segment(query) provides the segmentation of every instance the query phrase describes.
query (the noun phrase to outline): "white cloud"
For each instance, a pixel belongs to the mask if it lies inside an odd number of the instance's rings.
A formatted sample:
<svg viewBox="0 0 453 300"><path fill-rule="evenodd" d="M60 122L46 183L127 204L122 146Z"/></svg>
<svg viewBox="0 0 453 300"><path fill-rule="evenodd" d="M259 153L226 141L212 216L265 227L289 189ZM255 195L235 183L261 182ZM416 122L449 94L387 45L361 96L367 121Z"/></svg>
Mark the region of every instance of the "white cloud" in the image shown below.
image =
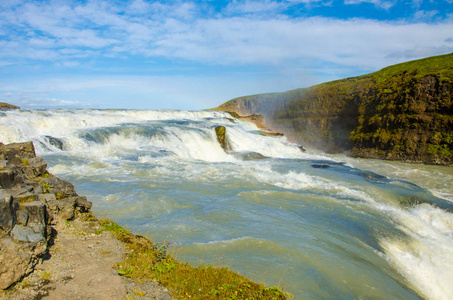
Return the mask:
<svg viewBox="0 0 453 300"><path fill-rule="evenodd" d="M1 1L0 2L0 7L7 8L13 7L23 3L26 0L3 0Z"/></svg>
<svg viewBox="0 0 453 300"><path fill-rule="evenodd" d="M80 66L80 63L76 61L65 61L57 63L58 66L61 66L69 68L74 68Z"/></svg>
<svg viewBox="0 0 453 300"><path fill-rule="evenodd" d="M236 0L229 2L224 11L225 15L230 15L253 14L256 16L269 17L273 17L278 14L285 10L290 9L295 6L303 4L305 8L309 8L315 5L331 5L332 1L330 0L279 0L281 1L273 0Z"/></svg>
<svg viewBox="0 0 453 300"><path fill-rule="evenodd" d="M7 92L2 92L3 89L0 89L0 101L13 104L18 106L24 109L31 109L54 108L92 108L94 105L84 102L76 101L72 101L50 97L48 93L38 90L19 90ZM24 87L16 86L14 87L9 87L9 89L21 89Z"/></svg>
<svg viewBox="0 0 453 300"><path fill-rule="evenodd" d="M113 39L99 36L101 32L91 29L86 28L89 24L75 13L75 10L68 6L54 6L29 4L24 7L23 13L18 17L23 25L28 25L30 29L34 31L34 39L38 38L44 40L54 39L58 46L81 47L100 48L119 42Z"/></svg>
<svg viewBox="0 0 453 300"><path fill-rule="evenodd" d="M394 6L396 4L396 0L392 1L373 0L345 0L344 3L348 5L354 5L364 3L369 3L373 4L377 7L387 10Z"/></svg>
<svg viewBox="0 0 453 300"><path fill-rule="evenodd" d="M181 28L179 32L163 35L161 39L154 44L155 49L150 49L149 55L158 54L190 60L220 64L277 64L287 61L315 60L349 66L360 65L367 68L381 67L394 62L385 58L390 53L399 52L418 47L431 47L435 45L443 45L445 40L451 36L452 23L428 24L410 24L367 20L361 19L343 20L324 18L252 20L252 18L233 18L200 20L194 24Z"/></svg>
<svg viewBox="0 0 453 300"><path fill-rule="evenodd" d="M277 11L287 7L283 2L279 2L271 0L259 1L252 0L238 1L236 0L229 3L226 8L226 12L234 14L239 13L239 14L256 13L266 12L273 11Z"/></svg>
<svg viewBox="0 0 453 300"><path fill-rule="evenodd" d="M198 62L208 65L261 65L281 67L295 65L305 68L316 68L320 65L333 64L330 68L343 66L347 68L358 67L364 70L373 70L400 61L405 58L415 58L453 51L450 43L446 42L451 37L452 19L440 20L436 24L380 21L363 19L352 19L344 20L324 17L294 18L277 14L268 14L265 18L254 13L273 12L298 3L317 2L309 0L281 1L266 0L262 1L248 0L231 2L226 8L231 14L201 15L202 8L191 2L162 3L139 0L127 2L123 5L112 5L109 1L93 0L85 2L62 1L15 3L15 9L4 8L0 13L0 30L4 35L0 43L0 60L10 62L22 62L27 59L47 61L54 65L74 67L78 64L83 65L80 60L107 57L125 60L129 59L164 58ZM365 1L372 3L378 7L385 8L393 2L378 0L346 0L348 4L357 4ZM422 19L435 16L437 11L426 12L421 11L415 16Z"/></svg>
<svg viewBox="0 0 453 300"><path fill-rule="evenodd" d="M14 63L7 61L0 61L0 67L5 66L13 65Z"/></svg>
<svg viewBox="0 0 453 300"><path fill-rule="evenodd" d="M435 10L430 11L418 10L414 15L413 19L417 21L428 21L432 20L435 16L439 14L439 11Z"/></svg>
<svg viewBox="0 0 453 300"><path fill-rule="evenodd" d="M142 13L147 12L150 8L150 3L143 0L135 0L130 3L128 8L129 12L136 13Z"/></svg>
<svg viewBox="0 0 453 300"><path fill-rule="evenodd" d="M395 58L399 59L408 60L422 57L426 57L443 54L451 52L453 52L453 46L449 46L443 45L445 46L435 47L426 46L424 47L417 47L399 52L390 53L390 54L386 56L389 58Z"/></svg>
<svg viewBox="0 0 453 300"><path fill-rule="evenodd" d="M32 98L24 96L17 99L15 103L20 107L24 109L28 109L57 108L95 108L91 105L89 103L77 101L70 101L62 99L52 98Z"/></svg>

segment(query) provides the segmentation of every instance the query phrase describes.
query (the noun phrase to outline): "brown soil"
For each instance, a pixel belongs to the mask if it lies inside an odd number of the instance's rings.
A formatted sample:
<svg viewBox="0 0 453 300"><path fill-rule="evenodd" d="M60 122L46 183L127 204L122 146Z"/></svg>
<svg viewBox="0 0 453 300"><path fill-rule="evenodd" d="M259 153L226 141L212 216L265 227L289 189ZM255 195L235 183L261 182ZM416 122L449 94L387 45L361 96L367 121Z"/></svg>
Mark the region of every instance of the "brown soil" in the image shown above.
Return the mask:
<svg viewBox="0 0 453 300"><path fill-rule="evenodd" d="M37 267L35 271L7 291L0 291L0 299L70 299L172 299L168 290L154 281L141 281L129 279L118 275L115 264L121 261L125 252L125 248L123 244L106 231L99 233L99 224L95 221L83 221L79 218L70 222L56 219L56 224L53 226L57 233L53 241L54 245L50 249L49 253Z"/></svg>

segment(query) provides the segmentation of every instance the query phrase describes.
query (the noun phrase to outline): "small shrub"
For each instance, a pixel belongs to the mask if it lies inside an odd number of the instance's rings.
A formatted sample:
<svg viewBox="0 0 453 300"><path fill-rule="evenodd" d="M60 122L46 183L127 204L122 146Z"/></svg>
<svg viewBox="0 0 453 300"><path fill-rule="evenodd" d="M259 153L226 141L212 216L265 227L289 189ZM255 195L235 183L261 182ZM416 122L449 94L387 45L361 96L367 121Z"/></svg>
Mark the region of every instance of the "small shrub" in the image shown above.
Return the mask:
<svg viewBox="0 0 453 300"><path fill-rule="evenodd" d="M44 182L43 185L43 189L44 193L48 193L51 187L50 186L48 182Z"/></svg>
<svg viewBox="0 0 453 300"><path fill-rule="evenodd" d="M51 273L49 272L41 272L40 274L41 278L45 280L49 280L51 277Z"/></svg>
<svg viewBox="0 0 453 300"><path fill-rule="evenodd" d="M58 192L54 195L56 196L56 200L59 200L65 198L69 197L65 194Z"/></svg>
<svg viewBox="0 0 453 300"><path fill-rule="evenodd" d="M46 171L44 174L43 173L41 177L44 178L49 178L53 177L51 174Z"/></svg>

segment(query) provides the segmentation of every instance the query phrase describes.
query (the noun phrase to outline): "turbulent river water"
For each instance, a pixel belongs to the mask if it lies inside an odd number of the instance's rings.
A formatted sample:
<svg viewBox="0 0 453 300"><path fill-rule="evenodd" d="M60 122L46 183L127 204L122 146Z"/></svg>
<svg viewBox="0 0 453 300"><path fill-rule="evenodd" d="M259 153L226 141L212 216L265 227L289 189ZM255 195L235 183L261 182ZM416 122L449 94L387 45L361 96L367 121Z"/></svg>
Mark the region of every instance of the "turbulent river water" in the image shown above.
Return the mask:
<svg viewBox="0 0 453 300"><path fill-rule="evenodd" d="M297 299L453 299L453 169L446 167L417 165L373 160L363 160L308 151L303 153L297 145L287 142L284 137L262 136L254 125L235 120L225 113L201 111L77 110L15 110L0 112L0 142L7 143L33 140L38 155L47 159L50 172L73 183L79 194L86 195L93 203L96 216L111 218L134 232L148 236L156 241L167 240L178 245L174 251L178 259L195 264L210 263L226 265L257 282L283 287ZM215 126L224 125L232 151L227 153L220 147L215 134ZM265 155L264 159L253 159L247 154L256 152ZM63 142L63 150L59 149L59 142Z"/></svg>

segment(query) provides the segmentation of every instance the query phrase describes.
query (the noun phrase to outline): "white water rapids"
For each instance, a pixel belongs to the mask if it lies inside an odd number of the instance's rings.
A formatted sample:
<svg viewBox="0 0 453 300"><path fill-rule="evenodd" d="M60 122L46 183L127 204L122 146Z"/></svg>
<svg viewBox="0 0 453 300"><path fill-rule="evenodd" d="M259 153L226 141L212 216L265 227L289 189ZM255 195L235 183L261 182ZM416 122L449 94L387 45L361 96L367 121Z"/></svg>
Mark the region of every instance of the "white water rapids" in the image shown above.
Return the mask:
<svg viewBox="0 0 453 300"><path fill-rule="evenodd" d="M197 111L87 110L16 110L0 112L0 143L33 141L38 155L45 158L52 173L73 183L79 194L87 196L93 202L96 215L110 218L138 233L146 235L157 241L168 240L178 244L175 255L180 259L194 264L207 263L227 265L258 282L282 286L297 299L343 299L347 298L400 299L453 299L453 187L453 172L451 168L357 159L300 151L297 145L287 142L284 137L261 136L255 126L238 120L231 121L228 113ZM214 127L225 125L232 152L227 154L217 142ZM255 152L267 158L245 160L246 155ZM58 142L63 143L63 150L58 148Z"/></svg>

